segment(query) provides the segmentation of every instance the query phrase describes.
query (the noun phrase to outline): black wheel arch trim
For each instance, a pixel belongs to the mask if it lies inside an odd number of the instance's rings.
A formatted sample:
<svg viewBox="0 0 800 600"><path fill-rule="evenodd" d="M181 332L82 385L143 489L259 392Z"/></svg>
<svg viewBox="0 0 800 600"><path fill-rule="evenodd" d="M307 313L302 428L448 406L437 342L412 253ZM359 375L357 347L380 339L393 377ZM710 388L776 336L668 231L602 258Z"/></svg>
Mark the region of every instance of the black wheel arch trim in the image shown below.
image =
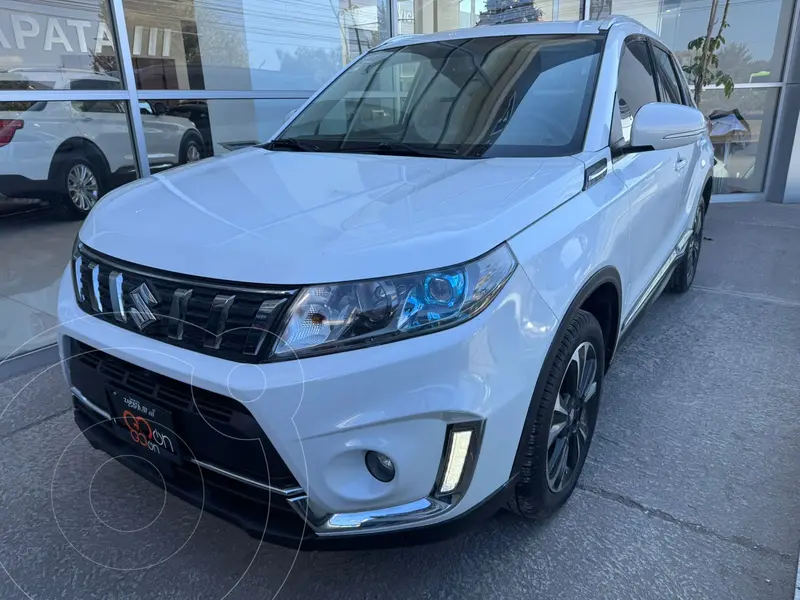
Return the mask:
<svg viewBox="0 0 800 600"><path fill-rule="evenodd" d="M63 141L56 150L52 158L48 174L48 181L55 184L55 178L62 163L64 155L69 156L69 153L82 146L90 149L84 154L87 159L92 160L93 156L89 156L89 152L93 153L100 162L100 167L104 170L100 174L106 182L111 174L110 166L106 157L100 148L92 141L88 139L79 137L72 137Z"/></svg>
<svg viewBox="0 0 800 600"><path fill-rule="evenodd" d="M186 149L190 141L194 141L198 143L200 147L200 158L207 158L213 155L213 148L206 148L206 143L201 133L196 129L186 129L181 137L181 142L178 146L178 161L182 161L185 157Z"/></svg>
<svg viewBox="0 0 800 600"><path fill-rule="evenodd" d="M711 198L713 194L713 169L708 171L705 177L703 185L701 189L701 201L704 202L704 213L707 213ZM709 197L705 198L705 189L711 185L708 196Z"/></svg>
<svg viewBox="0 0 800 600"><path fill-rule="evenodd" d="M190 128L183 133L181 143L182 143L186 140L191 137L196 137L202 142L203 138L201 133L196 129Z"/></svg>
<svg viewBox="0 0 800 600"><path fill-rule="evenodd" d="M521 468L521 460L527 440L525 434L532 428L536 415L538 407L534 406L534 402L541 397L550 371L558 351L559 344L571 322L573 316L593 293L604 284L612 283L617 291L620 315L618 316L616 337L618 341L621 327L622 289L621 278L617 269L611 266L606 266L597 271L582 287L573 299L564 315L560 320L557 329L541 367L523 425L509 479L517 478ZM605 357L606 365L610 364L611 357ZM616 342L612 352L616 351Z"/></svg>

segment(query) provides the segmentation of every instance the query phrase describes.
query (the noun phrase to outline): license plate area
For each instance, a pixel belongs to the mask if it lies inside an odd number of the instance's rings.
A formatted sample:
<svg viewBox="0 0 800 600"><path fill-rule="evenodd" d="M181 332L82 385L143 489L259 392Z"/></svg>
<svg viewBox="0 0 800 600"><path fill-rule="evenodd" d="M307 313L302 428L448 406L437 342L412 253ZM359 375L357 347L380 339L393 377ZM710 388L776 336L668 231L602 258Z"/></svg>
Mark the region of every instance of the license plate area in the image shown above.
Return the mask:
<svg viewBox="0 0 800 600"><path fill-rule="evenodd" d="M113 416L115 433L133 445L144 456L151 459L161 459L176 463L181 463L180 442L174 430L174 425L171 413L164 409L125 391L109 389L108 393Z"/></svg>

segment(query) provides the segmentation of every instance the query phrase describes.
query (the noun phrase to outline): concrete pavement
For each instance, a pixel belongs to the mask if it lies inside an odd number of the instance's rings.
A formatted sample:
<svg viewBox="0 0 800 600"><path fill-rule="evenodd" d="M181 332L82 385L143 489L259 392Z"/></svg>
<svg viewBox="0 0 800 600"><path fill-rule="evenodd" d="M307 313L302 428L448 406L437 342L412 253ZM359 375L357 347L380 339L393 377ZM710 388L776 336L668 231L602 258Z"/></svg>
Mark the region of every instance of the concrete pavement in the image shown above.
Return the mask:
<svg viewBox="0 0 800 600"><path fill-rule="evenodd" d="M503 513L458 538L434 545L366 553L295 553L259 544L229 525L169 497L87 446L74 427L58 367L0 383L0 563L0 598L151 598L272 598L430 598L789 599L794 597L800 524L800 254L800 205L715 204L711 206L696 287L684 296L664 296L652 308L622 349L609 376L595 440L578 490L563 511L545 523L529 523Z"/></svg>

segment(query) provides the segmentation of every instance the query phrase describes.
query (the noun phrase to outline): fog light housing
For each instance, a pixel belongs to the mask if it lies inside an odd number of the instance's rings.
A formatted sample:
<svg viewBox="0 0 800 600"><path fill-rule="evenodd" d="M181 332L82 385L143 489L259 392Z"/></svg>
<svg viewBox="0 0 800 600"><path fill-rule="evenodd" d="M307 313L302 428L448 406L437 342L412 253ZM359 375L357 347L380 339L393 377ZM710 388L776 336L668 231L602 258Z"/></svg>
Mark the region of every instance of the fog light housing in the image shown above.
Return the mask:
<svg viewBox="0 0 800 600"><path fill-rule="evenodd" d="M395 467L393 462L387 455L373 451L368 451L365 455L365 463L368 470L373 477L379 481L386 483L392 481L395 476Z"/></svg>
<svg viewBox="0 0 800 600"><path fill-rule="evenodd" d="M436 497L455 499L452 497L462 495L469 484L476 461L480 439L483 428L483 421L468 423L461 423L448 426L445 441L445 446L434 493Z"/></svg>

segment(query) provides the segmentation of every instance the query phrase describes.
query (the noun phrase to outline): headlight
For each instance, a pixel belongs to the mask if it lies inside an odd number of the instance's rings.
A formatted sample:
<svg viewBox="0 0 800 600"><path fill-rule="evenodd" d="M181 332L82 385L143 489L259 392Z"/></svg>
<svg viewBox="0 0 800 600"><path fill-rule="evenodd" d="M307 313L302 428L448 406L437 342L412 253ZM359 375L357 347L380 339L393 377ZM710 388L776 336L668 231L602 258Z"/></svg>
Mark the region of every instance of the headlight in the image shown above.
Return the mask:
<svg viewBox="0 0 800 600"><path fill-rule="evenodd" d="M381 343L445 328L465 321L480 313L497 295L516 268L516 260L504 243L489 253L471 262L434 271L374 280L307 287L299 292L289 311L273 356L288 357L322 353Z"/></svg>

